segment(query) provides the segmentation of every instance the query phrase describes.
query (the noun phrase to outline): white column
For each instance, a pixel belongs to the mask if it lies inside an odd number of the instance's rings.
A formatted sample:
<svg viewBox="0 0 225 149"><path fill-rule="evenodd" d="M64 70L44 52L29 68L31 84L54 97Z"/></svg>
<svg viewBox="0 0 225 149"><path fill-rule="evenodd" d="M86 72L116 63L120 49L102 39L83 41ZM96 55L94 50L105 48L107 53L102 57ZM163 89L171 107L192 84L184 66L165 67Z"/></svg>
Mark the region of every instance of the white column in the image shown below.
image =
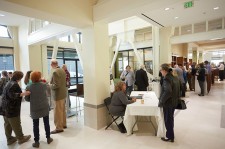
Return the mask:
<svg viewBox="0 0 225 149"><path fill-rule="evenodd" d="M49 77L48 71L48 67L51 67L47 65L50 65L48 64L47 53L47 45L41 45L41 49L42 61L42 73L44 74L42 74L44 78L48 80L49 81L50 81L48 77Z"/></svg>
<svg viewBox="0 0 225 149"><path fill-rule="evenodd" d="M197 47L192 47L192 64L194 62L198 63L198 56L197 53L198 55Z"/></svg>
<svg viewBox="0 0 225 149"><path fill-rule="evenodd" d="M161 28L159 32L160 32L159 36L160 46L160 54L159 52L160 58L159 56L160 60L159 62L160 64L160 65L164 63L166 63L171 64L172 58L171 49L171 45L170 40L172 33L172 27L167 27L165 28Z"/></svg>
<svg viewBox="0 0 225 149"><path fill-rule="evenodd" d="M82 49L82 56L84 68L84 125L92 128L97 129L104 128L102 127L106 126L107 120L107 113L103 103L104 99L110 96L110 89L109 68L110 64L109 55L109 44L108 29L108 25L100 22L95 22L93 26L82 29L83 38Z"/></svg>
<svg viewBox="0 0 225 149"><path fill-rule="evenodd" d="M153 26L152 27L152 32L153 48L153 75L154 77L158 77L160 65L160 47L159 49L160 45L159 47L160 42L159 39L160 41L159 36L160 38L159 33L159 27Z"/></svg>
<svg viewBox="0 0 225 149"><path fill-rule="evenodd" d="M20 55L19 52L20 54L19 50L20 51L19 47L19 43L17 42L19 42L18 37L18 27L12 27L13 36L13 40L14 52L14 66L15 70L20 70Z"/></svg>
<svg viewBox="0 0 225 149"><path fill-rule="evenodd" d="M82 47L80 43L78 41L76 34L72 34L72 36L75 48L77 52L78 56L82 69L84 68L83 65L83 60L81 55L82 53Z"/></svg>
<svg viewBox="0 0 225 149"><path fill-rule="evenodd" d="M19 70L23 72L25 75L26 73L26 72L30 70L30 65L29 56L28 39L29 22L28 21L24 22L19 28L19 32L18 33L19 37L23 37L22 38L18 38L19 44L19 52L20 50L19 54L20 64L20 68ZM23 89L25 88L25 84L23 82L22 84L24 77L21 82L21 84Z"/></svg>
<svg viewBox="0 0 225 149"><path fill-rule="evenodd" d="M53 52L52 55L52 59L56 59L57 57L58 48L59 42L57 38L54 42Z"/></svg>

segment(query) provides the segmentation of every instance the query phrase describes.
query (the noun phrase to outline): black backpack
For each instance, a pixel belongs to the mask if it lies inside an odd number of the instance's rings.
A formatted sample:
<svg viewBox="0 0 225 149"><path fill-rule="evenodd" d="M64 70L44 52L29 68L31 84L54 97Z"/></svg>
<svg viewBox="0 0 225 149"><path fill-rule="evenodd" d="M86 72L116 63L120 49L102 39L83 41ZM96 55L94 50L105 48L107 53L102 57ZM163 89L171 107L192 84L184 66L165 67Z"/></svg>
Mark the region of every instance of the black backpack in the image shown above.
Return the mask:
<svg viewBox="0 0 225 149"><path fill-rule="evenodd" d="M6 78L1 78L0 83L0 95L2 95L3 91L4 88L7 83L8 82Z"/></svg>

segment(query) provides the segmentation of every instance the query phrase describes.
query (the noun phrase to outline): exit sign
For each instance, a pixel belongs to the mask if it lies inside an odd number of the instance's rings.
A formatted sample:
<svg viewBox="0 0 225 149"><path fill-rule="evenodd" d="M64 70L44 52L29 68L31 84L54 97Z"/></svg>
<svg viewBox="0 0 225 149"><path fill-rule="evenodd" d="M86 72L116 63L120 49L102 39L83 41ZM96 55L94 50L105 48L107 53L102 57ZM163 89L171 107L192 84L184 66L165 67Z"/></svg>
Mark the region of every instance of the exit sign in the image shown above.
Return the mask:
<svg viewBox="0 0 225 149"><path fill-rule="evenodd" d="M184 8L189 8L194 6L194 2L192 1L188 1L190 2L185 2L184 4Z"/></svg>

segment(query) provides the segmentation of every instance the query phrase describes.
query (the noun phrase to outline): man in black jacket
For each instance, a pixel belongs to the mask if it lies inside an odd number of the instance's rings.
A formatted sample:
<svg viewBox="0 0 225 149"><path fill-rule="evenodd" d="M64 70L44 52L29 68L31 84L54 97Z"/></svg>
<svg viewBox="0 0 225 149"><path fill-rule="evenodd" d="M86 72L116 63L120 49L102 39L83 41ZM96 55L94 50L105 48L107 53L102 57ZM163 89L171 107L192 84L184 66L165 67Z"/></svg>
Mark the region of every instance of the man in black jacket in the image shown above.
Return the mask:
<svg viewBox="0 0 225 149"><path fill-rule="evenodd" d="M136 73L135 78L136 82L135 80L135 85L137 85L138 91L147 91L147 87L149 86L147 74L145 70L144 69L144 65L141 65L140 70L137 70Z"/></svg>

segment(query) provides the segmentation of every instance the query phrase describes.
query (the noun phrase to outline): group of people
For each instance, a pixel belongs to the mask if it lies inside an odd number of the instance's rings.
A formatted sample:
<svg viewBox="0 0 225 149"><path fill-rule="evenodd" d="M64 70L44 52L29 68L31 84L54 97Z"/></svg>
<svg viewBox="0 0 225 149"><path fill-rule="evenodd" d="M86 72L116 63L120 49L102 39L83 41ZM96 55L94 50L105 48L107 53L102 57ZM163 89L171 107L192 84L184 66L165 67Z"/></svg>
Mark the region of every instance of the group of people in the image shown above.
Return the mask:
<svg viewBox="0 0 225 149"><path fill-rule="evenodd" d="M130 95L134 87L134 83L137 87L137 90L140 91L147 91L147 86L148 88L149 84L147 73L145 70L145 66L143 65L141 65L139 70L136 71L136 73L135 75L133 71L131 71L131 67L128 65L127 67L126 65L126 70L124 70L121 74L120 79L125 82L126 86L126 92L128 96Z"/></svg>
<svg viewBox="0 0 225 149"><path fill-rule="evenodd" d="M196 74L201 90L201 93L199 93L199 96L204 96L204 84L206 71L209 75L211 73L211 69L207 60L205 63L201 63L197 65L194 62L188 70L184 67L180 65L176 65L173 69L167 64L162 64L160 69L161 81L161 93L159 99L159 107L163 108L165 126L166 128L166 136L160 139L169 142L174 142L174 112L176 108L181 97L185 97L185 93L187 89L186 85L188 81L190 91L194 90L195 78ZM136 101L135 97L133 99L129 97L130 94L133 89L133 84L137 85L138 91L146 91L148 84L148 80L146 72L143 66L141 66L140 70L136 71L136 75L130 70L130 66L127 66L125 71L123 71L120 77L121 81L116 85L115 90L112 96L112 100L110 106L110 111L112 115L119 116L124 116L127 105L132 103ZM122 121L119 125L119 128L122 133L126 132L126 131Z"/></svg>
<svg viewBox="0 0 225 149"><path fill-rule="evenodd" d="M179 99L181 95L180 91L181 85L179 78L175 69L172 71L169 66L168 64L162 64L161 67L160 71L162 75L163 79L161 92L159 100L159 107L163 108L165 125L167 131L166 133L166 137L160 138L164 141L167 141L174 142L174 115L175 107L176 107L178 103L178 99ZM134 98L132 98L127 95L127 91L129 92L133 90L127 90L127 85L129 88L129 78L124 81L122 81L118 82L115 87L115 90L112 97L110 106L109 107L110 113L115 116L124 116L126 108L127 105L135 102L137 100ZM147 76L141 74L146 74L146 71L145 73L142 66L140 72L136 72L136 78L140 77L140 76L145 80ZM130 67L128 66L126 70L121 76L128 76L129 72L131 77L135 78L133 73L130 73ZM122 133L126 133L126 129L122 121L119 125L119 129ZM143 91L146 91L147 83L142 82L138 88ZM136 81L141 81L137 79L136 79ZM144 86L143 88L140 86ZM128 80L128 82L125 81Z"/></svg>
<svg viewBox="0 0 225 149"><path fill-rule="evenodd" d="M3 89L1 96L2 101L0 114L4 116L4 123L5 133L7 140L7 144L10 145L17 141L21 144L28 141L31 137L31 135L24 135L22 130L20 113L22 97L26 97L25 99L30 102L30 115L33 121L33 126L34 142L31 146L38 148L40 144L39 142L40 138L39 129L39 119L43 118L44 125L47 142L49 145L53 140L50 135L63 132L67 128L66 119L65 101L68 95L68 88L70 85L70 76L68 71L66 65L63 65L63 68L59 68L57 60L52 59L51 62L51 66L52 70L51 79L48 83L42 78L41 72L37 71L28 71L24 80L24 82L27 86L24 92L19 85L19 83L23 77L23 72L19 71L14 71L11 78L4 84ZM52 131L50 131L49 118L49 101L47 97L47 86L49 86L51 90L51 97L54 102L54 119L55 129ZM2 78L0 84L6 79L3 78L8 78L8 74L3 71L2 74ZM12 136L12 130L15 134L15 136Z"/></svg>

